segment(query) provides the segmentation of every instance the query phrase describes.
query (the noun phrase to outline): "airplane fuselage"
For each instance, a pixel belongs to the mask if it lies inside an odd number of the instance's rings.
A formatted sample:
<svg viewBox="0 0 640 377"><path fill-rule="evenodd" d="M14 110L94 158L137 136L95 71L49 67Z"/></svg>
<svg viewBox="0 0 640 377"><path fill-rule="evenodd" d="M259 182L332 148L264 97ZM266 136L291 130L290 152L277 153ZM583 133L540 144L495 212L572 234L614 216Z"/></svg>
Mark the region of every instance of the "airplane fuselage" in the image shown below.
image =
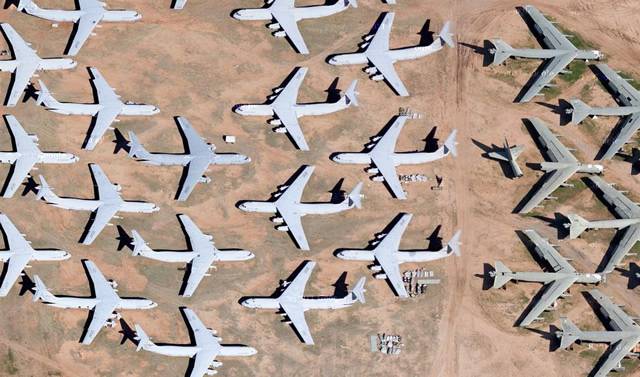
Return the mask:
<svg viewBox="0 0 640 377"><path fill-rule="evenodd" d="M304 297L300 299L304 310L335 309L345 308L351 306L355 301L352 297L351 292L342 298L324 297ZM272 298L257 297L253 298L249 298L242 301L242 305L249 308L260 309L269 309L276 310L281 308L280 302L282 299L287 300L287 298Z"/></svg>
<svg viewBox="0 0 640 377"><path fill-rule="evenodd" d="M331 5L324 5L300 7L276 7L272 6L267 8L254 8L240 9L233 13L232 17L238 20L260 20L269 21L273 19L277 19L277 13L291 13L296 21L318 18L329 16L340 12L347 8L343 1L338 1Z"/></svg>
<svg viewBox="0 0 640 377"><path fill-rule="evenodd" d="M67 251L54 249L19 249L15 250L1 251L0 254L0 261L5 262L14 257L18 256L25 255L29 256L29 259L35 261L60 261L65 260L70 258L70 255Z"/></svg>
<svg viewBox="0 0 640 377"><path fill-rule="evenodd" d="M500 275L508 278L512 280L530 282L537 282L545 284L558 280L567 279L573 279L574 283L585 284L595 284L602 281L602 275L596 273L560 272L502 272Z"/></svg>
<svg viewBox="0 0 640 377"><path fill-rule="evenodd" d="M292 213L302 216L308 215L331 214L342 212L353 207L347 199L339 203L292 203L288 206L294 209ZM244 201L239 207L242 211L251 212L274 213L278 212L278 201Z"/></svg>
<svg viewBox="0 0 640 377"><path fill-rule="evenodd" d="M604 170L604 166L597 164L567 163L565 162L549 162L545 161L545 162L540 163L540 170L548 172L560 169L569 168L577 166L576 173L597 174L601 174Z"/></svg>
<svg viewBox="0 0 640 377"><path fill-rule="evenodd" d="M408 152L392 153L389 157L392 159L394 166L422 164L432 162L444 158L447 154L442 146L441 148L434 152ZM364 164L368 165L372 163L371 153L339 153L332 157L332 160L337 163L346 164Z"/></svg>

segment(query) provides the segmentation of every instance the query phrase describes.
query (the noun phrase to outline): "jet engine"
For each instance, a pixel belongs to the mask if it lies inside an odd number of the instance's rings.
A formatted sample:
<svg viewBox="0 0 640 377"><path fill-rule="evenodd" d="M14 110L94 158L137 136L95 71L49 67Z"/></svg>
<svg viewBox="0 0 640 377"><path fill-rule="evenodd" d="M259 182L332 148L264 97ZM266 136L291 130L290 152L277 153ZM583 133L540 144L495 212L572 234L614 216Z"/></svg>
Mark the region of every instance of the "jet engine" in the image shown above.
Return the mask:
<svg viewBox="0 0 640 377"><path fill-rule="evenodd" d="M384 76L381 74L377 74L370 76L370 79L374 81L380 81L384 80Z"/></svg>
<svg viewBox="0 0 640 377"><path fill-rule="evenodd" d="M283 126L280 126L273 129L273 131L277 133L287 133L287 129Z"/></svg>
<svg viewBox="0 0 640 377"><path fill-rule="evenodd" d="M284 31L280 30L275 32L274 31L273 36L274 36L278 38L282 38L286 37L286 33Z"/></svg>
<svg viewBox="0 0 640 377"><path fill-rule="evenodd" d="M211 366L215 368L220 367L224 364L223 363L216 360L214 360L211 364Z"/></svg>
<svg viewBox="0 0 640 377"><path fill-rule="evenodd" d="M371 66L364 68L364 72L368 74L374 74L378 73L378 69L375 67Z"/></svg>
<svg viewBox="0 0 640 377"><path fill-rule="evenodd" d="M289 231L289 230L288 226L284 225L280 225L275 227L276 230L284 232Z"/></svg>
<svg viewBox="0 0 640 377"><path fill-rule="evenodd" d="M117 289L118 285L116 281L112 280L109 280L109 283L110 285L114 290Z"/></svg>
<svg viewBox="0 0 640 377"><path fill-rule="evenodd" d="M211 367L204 373L208 375L208 376L212 376L217 374L219 372L216 370L212 367Z"/></svg>
<svg viewBox="0 0 640 377"><path fill-rule="evenodd" d="M378 175L371 176L370 179L375 182L382 182L384 181L384 177L382 175L378 174Z"/></svg>
<svg viewBox="0 0 640 377"><path fill-rule="evenodd" d="M268 124L274 126L278 126L282 125L282 121L280 119L272 118L267 121Z"/></svg>
<svg viewBox="0 0 640 377"><path fill-rule="evenodd" d="M378 273L374 275L374 278L380 280L382 280L387 279L387 275L384 273Z"/></svg>
<svg viewBox="0 0 640 377"><path fill-rule="evenodd" d="M200 183L209 183L211 182L211 178L208 177L203 175L203 176L200 177L199 180Z"/></svg>
<svg viewBox="0 0 640 377"><path fill-rule="evenodd" d="M364 170L367 171L365 172L372 174L377 174L379 173L379 169L374 167L370 167Z"/></svg>
<svg viewBox="0 0 640 377"><path fill-rule="evenodd" d="M379 265L374 265L376 264L369 266L369 269L374 272L378 272L382 271L382 267Z"/></svg>
<svg viewBox="0 0 640 377"><path fill-rule="evenodd" d="M281 29L281 27L279 23L275 22L275 23L268 24L267 27L272 30L277 30Z"/></svg>
<svg viewBox="0 0 640 377"><path fill-rule="evenodd" d="M273 216L275 217L270 218L271 221L276 224L282 224L284 223L284 219L283 218L278 216Z"/></svg>

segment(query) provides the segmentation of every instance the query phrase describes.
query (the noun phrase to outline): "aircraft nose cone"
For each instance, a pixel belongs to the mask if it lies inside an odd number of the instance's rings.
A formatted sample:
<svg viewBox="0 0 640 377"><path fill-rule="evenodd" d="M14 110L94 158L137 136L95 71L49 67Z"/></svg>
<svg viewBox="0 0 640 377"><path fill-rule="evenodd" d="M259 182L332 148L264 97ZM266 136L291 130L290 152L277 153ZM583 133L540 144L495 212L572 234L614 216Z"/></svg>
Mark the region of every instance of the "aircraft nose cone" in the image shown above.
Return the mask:
<svg viewBox="0 0 640 377"><path fill-rule="evenodd" d="M242 18L242 14L243 14L242 10L238 10L234 12L233 11L232 17L235 19L241 20Z"/></svg>
<svg viewBox="0 0 640 377"><path fill-rule="evenodd" d="M149 305L149 308L154 308L158 306L159 305L155 302L151 302Z"/></svg>
<svg viewBox="0 0 640 377"><path fill-rule="evenodd" d="M256 349L252 347L248 347L249 349L247 350L247 354L249 355L253 355L257 354L257 350Z"/></svg>
<svg viewBox="0 0 640 377"><path fill-rule="evenodd" d="M241 302L241 305L248 308L252 308L253 306L253 299L246 299Z"/></svg>

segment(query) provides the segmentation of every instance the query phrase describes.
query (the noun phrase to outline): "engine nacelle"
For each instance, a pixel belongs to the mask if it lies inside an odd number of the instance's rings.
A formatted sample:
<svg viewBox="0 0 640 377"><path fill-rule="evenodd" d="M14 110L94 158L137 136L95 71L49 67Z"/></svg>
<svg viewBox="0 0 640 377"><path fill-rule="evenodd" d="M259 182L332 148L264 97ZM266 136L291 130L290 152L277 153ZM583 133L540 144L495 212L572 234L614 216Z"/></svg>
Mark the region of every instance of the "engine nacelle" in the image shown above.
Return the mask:
<svg viewBox="0 0 640 377"><path fill-rule="evenodd" d="M117 282L113 280L109 280L109 282L110 286L114 289L117 289L118 285L118 283Z"/></svg>
<svg viewBox="0 0 640 377"><path fill-rule="evenodd" d="M364 170L368 173L373 174L377 174L379 173L379 169L374 167L371 167Z"/></svg>
<svg viewBox="0 0 640 377"><path fill-rule="evenodd" d="M216 375L218 372L218 371L214 369L211 367L204 373L210 376Z"/></svg>
<svg viewBox="0 0 640 377"><path fill-rule="evenodd" d="M378 272L382 271L382 267L379 265L373 265L369 266L369 269L374 272Z"/></svg>
<svg viewBox="0 0 640 377"><path fill-rule="evenodd" d="M361 48L365 48L371 43L367 41L360 43L359 46Z"/></svg>
<svg viewBox="0 0 640 377"><path fill-rule="evenodd" d="M39 139L37 135L31 134L29 135L28 135L31 140L36 143L40 140Z"/></svg>
<svg viewBox="0 0 640 377"><path fill-rule="evenodd" d="M274 126L280 126L282 125L282 121L280 119L272 118L267 121L268 124Z"/></svg>
<svg viewBox="0 0 640 377"><path fill-rule="evenodd" d="M380 81L384 80L384 76L381 74L375 74L377 75L370 76L370 79L374 81Z"/></svg>
<svg viewBox="0 0 640 377"><path fill-rule="evenodd" d="M207 184L211 182L211 178L210 178L206 176L202 176L199 178L199 182L201 183L205 183Z"/></svg>
<svg viewBox="0 0 640 377"><path fill-rule="evenodd" d="M285 232L289 231L289 230L288 226L284 225L279 225L278 227L277 225L275 229L279 231Z"/></svg>
<svg viewBox="0 0 640 377"><path fill-rule="evenodd" d="M111 319L108 319L105 323L105 327L109 328L113 328L117 325L116 324L115 320Z"/></svg>
<svg viewBox="0 0 640 377"><path fill-rule="evenodd" d="M267 25L268 28L272 30L277 30L281 29L281 28L280 24L276 22L277 23L272 23Z"/></svg>
<svg viewBox="0 0 640 377"><path fill-rule="evenodd" d="M370 141L375 142L381 139L381 136L375 136L370 139L372 140Z"/></svg>
<svg viewBox="0 0 640 377"><path fill-rule="evenodd" d="M374 74L378 73L378 69L376 67L370 66L371 67L366 67L364 70L364 72L371 75L372 74Z"/></svg>
<svg viewBox="0 0 640 377"><path fill-rule="evenodd" d="M385 237L386 237L387 233L380 233L376 235L375 238L379 240Z"/></svg>
<svg viewBox="0 0 640 377"><path fill-rule="evenodd" d="M274 95L271 95L267 96L267 99L271 101L277 98L278 97L275 93Z"/></svg>
<svg viewBox="0 0 640 377"><path fill-rule="evenodd" d="M283 89L282 87L278 87L278 88L273 89L273 91L275 94L280 93Z"/></svg>
<svg viewBox="0 0 640 377"><path fill-rule="evenodd" d="M215 368L220 367L224 364L223 363L216 360L214 360L211 364L211 366Z"/></svg>
<svg viewBox="0 0 640 377"><path fill-rule="evenodd" d="M113 184L113 186L117 192L119 192L123 189L122 188L119 184L115 183L117 184Z"/></svg>
<svg viewBox="0 0 640 377"><path fill-rule="evenodd" d="M207 328L208 332L209 331L214 335L218 334L217 333L217 332L216 330L211 328Z"/></svg>
<svg viewBox="0 0 640 377"><path fill-rule="evenodd" d="M371 176L370 179L375 182L382 182L384 181L384 177L381 175L373 175L375 176Z"/></svg>
<svg viewBox="0 0 640 377"><path fill-rule="evenodd" d="M363 40L366 41L370 41L373 37L373 35L367 35L363 37Z"/></svg>
<svg viewBox="0 0 640 377"><path fill-rule="evenodd" d="M374 275L374 278L379 280L383 280L387 279L387 275L384 273L379 273Z"/></svg>
<svg viewBox="0 0 640 377"><path fill-rule="evenodd" d="M286 37L286 33L284 31L280 30L275 32L274 31L273 36L275 36L277 38L282 38Z"/></svg>
<svg viewBox="0 0 640 377"><path fill-rule="evenodd" d="M280 126L276 128L275 127L273 131L277 133L283 133L281 134L287 133L287 131L286 127L282 126Z"/></svg>
<svg viewBox="0 0 640 377"><path fill-rule="evenodd" d="M275 216L270 219L273 223L278 224L282 224L284 223L284 219L281 217Z"/></svg>

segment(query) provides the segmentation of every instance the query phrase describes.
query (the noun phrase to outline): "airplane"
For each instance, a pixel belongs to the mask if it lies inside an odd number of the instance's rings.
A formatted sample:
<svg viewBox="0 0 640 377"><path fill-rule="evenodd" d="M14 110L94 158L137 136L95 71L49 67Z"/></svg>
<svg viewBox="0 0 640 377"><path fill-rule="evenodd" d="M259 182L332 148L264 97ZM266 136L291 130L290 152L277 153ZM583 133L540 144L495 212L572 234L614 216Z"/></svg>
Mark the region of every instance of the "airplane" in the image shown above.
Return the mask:
<svg viewBox="0 0 640 377"><path fill-rule="evenodd" d="M354 289L343 297L304 297L304 290L310 276L317 262L310 261L306 261L302 263L300 272L290 281L284 282L278 290L276 297L245 297L240 302L242 306L254 309L271 309L281 311L281 316L288 317L288 321L294 328L299 335L304 344L314 345L314 342L304 316L305 311L310 310L341 309L352 306L356 302L365 303L364 291L365 277L360 278L356 284Z"/></svg>
<svg viewBox="0 0 640 377"><path fill-rule="evenodd" d="M575 124L579 124L588 116L595 118L598 116L615 116L622 117L621 121L612 132L607 141L608 146L601 158L607 160L612 158L615 154L619 152L624 145L629 142L640 127L640 91L629 84L628 80L623 78L606 64L602 63L594 66L600 71L601 75L597 75L600 80L613 96L620 107L600 107L594 108L577 99L570 100L570 108L566 109L567 114L571 115L571 122Z"/></svg>
<svg viewBox="0 0 640 377"><path fill-rule="evenodd" d="M513 272L498 260L495 264L495 270L490 272L490 276L494 278L493 288L501 288L510 281L538 282L544 285L542 294L535 304L530 304L530 308L525 316L519 321L518 326L523 327L530 325L533 321L542 320L541 315L544 311L554 310L557 300L568 296L567 290L574 284L598 284L605 280L605 274L593 273L579 273L571 265L547 240L543 238L534 230L524 230L523 232L535 247L535 252L540 259L544 260L550 269L545 268L543 272Z"/></svg>
<svg viewBox="0 0 640 377"><path fill-rule="evenodd" d="M521 169L518 165L516 160L521 153L524 149L524 146L510 146L506 138L505 139L503 148L498 148L497 150L487 153L488 157L496 160L508 162L514 178L518 178L524 175Z"/></svg>
<svg viewBox="0 0 640 377"><path fill-rule="evenodd" d="M249 163L251 159L244 155L232 153L216 153L216 146L208 142L196 132L188 120L183 117L175 117L186 142L185 148L186 153L182 154L166 153L150 153L144 147L133 132L129 132L130 146L129 156L134 157L146 164L160 166L168 166L177 165L186 167L186 177L176 197L178 201L186 201L198 182L199 183L209 183L211 179L203 175L210 165L237 165Z"/></svg>
<svg viewBox="0 0 640 377"><path fill-rule="evenodd" d="M309 250L309 245L300 219L306 215L322 215L342 212L355 207L361 209L361 196L362 182L358 183L348 196L339 203L327 202L301 202L303 191L316 167L306 165L301 167L289 185L278 186L278 192L274 194L269 201L242 201L237 204L238 208L246 212L259 212L276 214L270 220L276 224L280 224L275 227L276 230L289 232L297 245L301 250Z"/></svg>
<svg viewBox="0 0 640 377"><path fill-rule="evenodd" d="M7 23L0 23L0 27L8 43L14 58L13 60L0 60L0 71L12 72L12 85L10 85L8 94L5 101L5 105L11 107L15 106L18 102L20 96L29 85L31 77L36 76L36 71L57 70L66 70L75 68L78 64L74 60L67 58L40 58L35 50L31 48L31 44L24 41L18 33Z"/></svg>
<svg viewBox="0 0 640 377"><path fill-rule="evenodd" d="M537 191L530 192L531 197L522 203L519 213L523 214L528 212L539 206L542 201L546 199L552 199L549 195L559 187L572 186L564 182L576 173L597 174L602 174L604 169L602 165L594 164L584 164L579 162L570 151L558 139L549 129L545 123L537 118L526 118L524 121L530 123L538 135L540 147L548 157L550 162L545 161L540 163L539 169L545 172L538 184L534 187L534 191L538 185Z"/></svg>
<svg viewBox="0 0 640 377"><path fill-rule="evenodd" d="M375 273L374 278L379 279L387 279L398 296L402 298L409 297L403 282L400 270L401 263L415 263L435 261L453 255L460 256L460 244L461 230L457 231L444 248L436 251L424 250L400 250L400 242L403 235L412 218L412 214L401 213L392 221L393 225L388 232L377 235L376 240L371 242L371 247L367 249L343 249L335 253L337 257L344 260L370 261L375 262L368 267Z"/></svg>
<svg viewBox="0 0 640 377"><path fill-rule="evenodd" d="M34 302L40 300L47 305L59 308L84 309L92 311L86 332L81 339L81 343L86 345L91 344L102 327L115 327L116 323L122 316L116 310L138 310L155 308L158 304L145 298L121 298L117 292L117 283L112 280L107 280L95 264L89 260L83 260L83 264L89 278L92 293L91 297L57 296L50 292L38 275L34 275L35 291L33 298Z"/></svg>
<svg viewBox="0 0 640 377"><path fill-rule="evenodd" d="M330 157L332 161L342 164L367 164L371 166L364 171L375 174L370 178L374 181L384 181L394 197L402 200L406 199L406 194L402 187L395 168L402 165L411 165L429 163L444 158L450 154L457 156L456 144L457 130L454 129L440 148L433 152L416 151L408 152L395 152L396 143L407 119L411 119L412 115L402 111L393 121L390 127L383 129L379 135L372 138L372 142L366 145L363 152L341 153L335 153Z"/></svg>
<svg viewBox="0 0 640 377"><path fill-rule="evenodd" d="M0 251L0 261L6 263L4 278L0 287L0 297L6 297L14 284L25 269L31 267L28 263L31 261L60 261L69 259L71 256L67 251L56 249L35 249L31 246L31 242L26 240L23 235L15 226L6 214L0 213L0 224L5 237L7 250Z"/></svg>
<svg viewBox="0 0 640 377"><path fill-rule="evenodd" d="M187 0L173 0L173 4L172 8L178 10L183 9L187 2Z"/></svg>
<svg viewBox="0 0 640 377"><path fill-rule="evenodd" d="M394 12L389 13L383 13L384 17L374 34L364 37L364 42L360 44L360 51L353 53L337 54L330 57L328 63L334 65L366 64L369 66L363 70L370 75L370 79L377 81L385 80L398 96L408 96L409 93L395 70L394 65L397 61L411 60L430 55L442 49L445 44L454 48L453 35L450 31L450 22L446 22L435 40L429 46L417 46L394 49L390 49L389 45L390 33L394 18Z"/></svg>
<svg viewBox="0 0 640 377"><path fill-rule="evenodd" d="M533 6L527 5L522 8L523 12L530 18L533 24L530 29L544 49L522 48L515 49L500 39L492 39L488 41L494 46L488 52L493 55L492 65L497 65L501 64L510 57L518 58L539 59L545 60L542 67L536 71L515 100L521 103L531 101L545 87L552 87L551 82L557 74L571 73L566 68L573 60L600 60L604 55L598 50L580 50L537 9Z"/></svg>
<svg viewBox="0 0 640 377"><path fill-rule="evenodd" d="M636 350L637 345L640 341L640 328L633 317L629 316L622 310L622 306L614 303L596 288L588 292L600 307L600 318L607 321L608 330L594 331L582 331L572 321L565 317L561 318L561 328L555 334L561 341L560 348L567 349L576 341L592 343L609 343L610 347L589 375L595 377L605 377L612 371L621 372L625 369L621 364L623 359L632 357L637 358L638 354Z"/></svg>
<svg viewBox="0 0 640 377"><path fill-rule="evenodd" d="M7 163L12 164L10 171L10 176L1 195L5 198L10 198L15 194L21 183L26 177L30 176L29 172L33 169L35 165L40 163L47 164L68 164L77 162L79 158L73 154L57 152L42 152L38 147L38 136L27 134L19 122L14 116L6 114L4 118L12 137L12 143L16 152L0 152L0 163Z"/></svg>
<svg viewBox="0 0 640 377"><path fill-rule="evenodd" d="M204 277L209 275L209 269L216 268L214 263L220 261L224 262L231 261L244 261L256 257L252 252L245 250L231 249L233 250L221 250L217 249L213 240L213 236L203 233L191 219L187 215L181 214L178 217L187 238L187 245L188 249L183 251L155 250L151 249L137 231L132 230L132 234L133 256L141 256L158 261L174 263L185 263L189 266L187 274L186 283L182 296L187 297L191 297Z"/></svg>
<svg viewBox="0 0 640 377"><path fill-rule="evenodd" d="M602 193L601 198L605 203L618 217L617 219L590 221L586 220L577 214L568 214L569 223L565 223L564 227L569 229L569 238L572 239L578 238L585 230L592 229L616 229L621 233L620 237L613 238L619 240L604 268L602 273L611 273L616 267L620 265L623 259L640 239L640 206L625 196L623 192L616 190L613 185L606 182L601 177L587 177L592 184L592 188L596 188Z"/></svg>
<svg viewBox="0 0 640 377"><path fill-rule="evenodd" d="M278 38L282 38L287 37L292 44L295 50L301 54L309 54L309 51L298 27L297 22L302 20L326 17L346 10L350 6L357 9L356 0L336 0L336 2L330 5L318 5L299 7L295 7L295 0L266 0L265 7L259 8L250 8L237 10L232 13L232 17L238 20L247 20L252 21L256 20L275 21L266 26L273 31L272 35Z"/></svg>
<svg viewBox="0 0 640 377"><path fill-rule="evenodd" d="M96 94L97 103L93 104L58 102L42 81L39 81L39 88L37 100L37 105L44 105L46 109L55 113L66 115L88 115L94 117L94 122L90 128L86 139L82 148L92 151L108 129L110 129L113 123L119 121L117 116L151 116L159 113L158 107L152 105L140 104L136 104L128 101L123 102L112 87L111 88L97 68L91 67L89 70L91 77L91 82Z"/></svg>
<svg viewBox="0 0 640 377"><path fill-rule="evenodd" d="M315 116L328 114L348 108L352 105L358 106L356 88L357 80L353 80L343 96L335 102L297 103L298 92L302 82L308 70L306 67L298 67L292 72L293 76L285 85L274 90L274 94L268 97L268 102L264 104L245 104L235 106L233 110L237 114L245 116L268 116L273 117L266 122L270 125L276 126L273 130L278 133L287 133L296 147L306 152L309 148L297 119L304 116Z"/></svg>
<svg viewBox="0 0 640 377"><path fill-rule="evenodd" d="M37 200L44 199L47 203L59 208L81 211L91 211L90 226L80 241L86 245L91 244L109 222L111 218L118 218L116 212L151 213L160 210L155 204L141 201L128 201L121 198L121 186L117 184L112 184L99 165L91 163L89 166L94 182L96 194L96 199L83 199L60 197L55 194L42 175L39 176L40 183L37 190Z"/></svg>
<svg viewBox="0 0 640 377"><path fill-rule="evenodd" d="M192 343L187 345L163 344L155 344L151 339L144 331L140 325L136 324L135 329L136 334L135 338L138 342L136 351L144 350L150 352L162 355L174 357L188 357L192 359L191 373L187 373L189 377L202 377L205 375L213 375L217 374L216 368L220 367L224 364L215 359L219 356L224 357L251 356L256 354L257 350L251 347L242 345L221 345L222 338L217 335L217 331L206 327L192 310L187 308L181 308L192 336Z"/></svg>
<svg viewBox="0 0 640 377"><path fill-rule="evenodd" d="M141 19L142 15L135 11L121 10L109 10L105 9L107 3L97 0L76 0L80 9L74 10L42 9L32 0L19 0L17 5L18 11L23 11L30 15L34 16L54 22L72 22L76 25L75 35L71 41L65 55L76 56L90 35L95 35L94 30L101 21L106 22L133 22Z"/></svg>

